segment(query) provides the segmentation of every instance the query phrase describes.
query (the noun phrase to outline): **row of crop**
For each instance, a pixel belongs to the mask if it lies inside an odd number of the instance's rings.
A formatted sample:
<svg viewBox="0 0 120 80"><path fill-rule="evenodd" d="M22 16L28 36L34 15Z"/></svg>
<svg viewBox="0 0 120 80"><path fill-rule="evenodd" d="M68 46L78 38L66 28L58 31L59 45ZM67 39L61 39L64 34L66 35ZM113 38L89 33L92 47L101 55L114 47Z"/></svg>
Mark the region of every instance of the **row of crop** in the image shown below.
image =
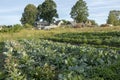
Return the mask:
<svg viewBox="0 0 120 80"><path fill-rule="evenodd" d="M65 38L69 39L67 38L72 39L88 39L86 40L91 39L89 40L94 39L92 40L97 39L103 40L108 39L110 39L111 40L115 38L116 39L117 37L119 41L120 36L116 35L120 33L120 32L114 32L114 35L113 32L110 32L105 33L101 32L102 33L98 32L94 33L96 32L90 32L92 33L68 33L58 34L53 37L56 38L54 37L59 38L63 39L62 38L64 39ZM111 33L111 35L109 34ZM116 34L115 35L115 33L116 33Z"/></svg>
<svg viewBox="0 0 120 80"><path fill-rule="evenodd" d="M4 67L3 63L4 65L4 61L3 57L4 57L2 53L3 51L4 43L2 42L0 42L0 72L3 68Z"/></svg>
<svg viewBox="0 0 120 80"><path fill-rule="evenodd" d="M94 33L92 32L90 33L68 33L58 34L52 37L48 38L47 39L55 41L64 42L75 44L85 44L100 45L104 45L118 47L120 46L120 39L119 34L120 32L105 32L107 33L103 32L105 33L101 32L103 33L98 32Z"/></svg>
<svg viewBox="0 0 120 80"><path fill-rule="evenodd" d="M4 52L2 53L6 56L5 61L5 68L3 71L3 75L5 75L0 78L2 79L6 79L25 80L69 80L111 80L115 80L120 79L119 77L120 73L116 71L120 70L118 65L120 65L119 63L120 57L119 51L114 50L110 49L96 48L89 46L74 46L74 45L58 43L44 40L21 40L19 41L9 41L5 43ZM106 70L107 71L102 71L102 69L106 69L107 68L107 66L109 71ZM110 76L109 77L109 72L110 70L111 72ZM96 73L100 71L102 73ZM115 68L114 70L111 68ZM117 66L115 65L118 64ZM103 73L105 74L100 74Z"/></svg>
<svg viewBox="0 0 120 80"><path fill-rule="evenodd" d="M120 32L118 31L119 32L116 31L114 32L90 32L76 33L67 33L57 34L56 37L68 37L72 38L72 37L76 38L84 36L89 37L94 37L94 36L98 37L96 36L101 37L107 36L116 37L120 37Z"/></svg>
<svg viewBox="0 0 120 80"><path fill-rule="evenodd" d="M116 35L114 31L114 34L109 35L110 33L110 32L105 33L101 32L102 33L98 32L100 33L96 32L98 33L90 32L92 33L68 33L58 34L53 37L64 38L68 38L81 39L87 39L85 38L90 39L103 39L103 40L107 38L107 39L111 39L115 37L115 38L119 38L120 36L118 35L117 34L120 34L120 32L116 32L116 33ZM109 33L109 34L108 34L108 33Z"/></svg>
<svg viewBox="0 0 120 80"><path fill-rule="evenodd" d="M104 45L116 47L120 47L120 38L115 38L107 39L109 38L103 39L86 39L88 38L83 39L77 38L79 39L75 38L77 39L73 38L66 38L62 37L64 38L52 37L50 38L46 38L49 40L60 42L64 42L74 44L80 45L81 44L85 44L98 45Z"/></svg>

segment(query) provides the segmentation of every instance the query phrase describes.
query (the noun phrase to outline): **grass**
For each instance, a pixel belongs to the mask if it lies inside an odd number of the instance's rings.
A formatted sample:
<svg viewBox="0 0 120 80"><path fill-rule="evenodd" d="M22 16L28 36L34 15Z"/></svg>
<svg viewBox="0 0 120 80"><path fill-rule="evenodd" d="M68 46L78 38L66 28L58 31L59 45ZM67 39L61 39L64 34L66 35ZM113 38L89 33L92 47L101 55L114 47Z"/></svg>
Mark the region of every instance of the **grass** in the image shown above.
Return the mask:
<svg viewBox="0 0 120 80"><path fill-rule="evenodd" d="M66 33L75 33L90 32L109 32L116 31L120 31L120 26L116 26L114 27L95 27L89 28L91 27L79 28L59 28L48 30L38 30L26 29L22 29L21 31L14 33L0 33L0 42L3 42L9 40L15 40L26 39L30 39L37 38L35 39L40 38L51 38L49 37L53 36L57 34ZM2 46L4 46L0 44L0 53L2 50Z"/></svg>
<svg viewBox="0 0 120 80"><path fill-rule="evenodd" d="M24 39L29 38L27 39L32 38L41 38L48 37L52 36L56 34L70 32L68 33L72 32L76 32L74 33L80 32L78 33L83 32L103 32L116 31L120 31L120 26L115 26L117 27L99 27L87 28L89 27L83 28L58 28L50 30L36 30L28 29L30 30L24 29L19 32L13 33L0 33L0 42L7 40L13 40Z"/></svg>

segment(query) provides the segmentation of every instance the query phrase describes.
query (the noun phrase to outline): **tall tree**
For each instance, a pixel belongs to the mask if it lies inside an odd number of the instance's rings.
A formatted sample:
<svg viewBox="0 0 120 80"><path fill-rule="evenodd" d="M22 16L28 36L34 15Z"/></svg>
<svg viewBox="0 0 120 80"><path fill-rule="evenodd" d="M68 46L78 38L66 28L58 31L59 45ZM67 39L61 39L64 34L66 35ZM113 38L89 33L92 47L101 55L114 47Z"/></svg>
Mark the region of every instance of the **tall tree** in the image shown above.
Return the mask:
<svg viewBox="0 0 120 80"><path fill-rule="evenodd" d="M72 8L70 13L71 17L72 18L77 22L85 22L86 21L89 14L88 13L88 9L85 1L81 0L78 0L74 6Z"/></svg>
<svg viewBox="0 0 120 80"><path fill-rule="evenodd" d="M113 10L109 12L109 15L107 21L108 24L112 24L116 26L119 25L120 25L120 11Z"/></svg>
<svg viewBox="0 0 120 80"><path fill-rule="evenodd" d="M37 8L38 12L36 21L37 20L38 21L42 19L41 17L42 11L42 4L39 4Z"/></svg>
<svg viewBox="0 0 120 80"><path fill-rule="evenodd" d="M37 11L38 13L36 6L33 5L33 4L29 4L25 7L24 12L22 15L21 22L23 24L27 24L34 25L34 23L37 17Z"/></svg>
<svg viewBox="0 0 120 80"><path fill-rule="evenodd" d="M52 0L46 0L41 4L39 5L37 9L38 9L39 13L38 11L38 20L43 19L43 21L46 21L50 23L56 18L58 18L57 10L56 7L57 9L56 3Z"/></svg>

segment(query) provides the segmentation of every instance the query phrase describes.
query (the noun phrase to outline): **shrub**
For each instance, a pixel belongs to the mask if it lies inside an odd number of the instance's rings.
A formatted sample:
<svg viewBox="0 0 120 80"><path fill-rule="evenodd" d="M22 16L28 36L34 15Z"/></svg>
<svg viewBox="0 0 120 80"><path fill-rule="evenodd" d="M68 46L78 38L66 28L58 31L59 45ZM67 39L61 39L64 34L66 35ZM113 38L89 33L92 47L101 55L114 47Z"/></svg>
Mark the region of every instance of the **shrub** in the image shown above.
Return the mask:
<svg viewBox="0 0 120 80"><path fill-rule="evenodd" d="M15 24L17 25L13 25L13 27L8 31L13 32L18 32L23 29L23 26L19 24Z"/></svg>
<svg viewBox="0 0 120 80"><path fill-rule="evenodd" d="M18 32L23 29L23 26L19 24L16 24L12 26L4 26L4 27L0 32L5 33L6 32L13 33L14 32Z"/></svg>
<svg viewBox="0 0 120 80"><path fill-rule="evenodd" d="M22 27L29 29L33 28L33 26L29 24L26 24Z"/></svg>

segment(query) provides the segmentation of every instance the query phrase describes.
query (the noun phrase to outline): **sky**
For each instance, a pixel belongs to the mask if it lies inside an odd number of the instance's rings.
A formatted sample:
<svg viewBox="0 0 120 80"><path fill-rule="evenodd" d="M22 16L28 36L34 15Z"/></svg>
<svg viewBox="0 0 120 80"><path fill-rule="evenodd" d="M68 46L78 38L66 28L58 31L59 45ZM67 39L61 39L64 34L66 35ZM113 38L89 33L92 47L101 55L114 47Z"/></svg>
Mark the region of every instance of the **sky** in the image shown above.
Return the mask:
<svg viewBox="0 0 120 80"><path fill-rule="evenodd" d="M29 4L34 4L36 7L43 2L45 1L43 0L1 0L0 5L0 25L9 25L20 24L20 20L22 16L22 14L26 5ZM83 0L86 1L88 7L89 17L87 18L94 20L99 24L103 24L107 22L106 21L108 17L109 11L112 10L120 10L120 0ZM59 16L59 20L62 19L64 19L72 21L72 19L71 19L69 14L73 5L75 4L77 0L53 0L55 1L57 5L57 9Z"/></svg>

